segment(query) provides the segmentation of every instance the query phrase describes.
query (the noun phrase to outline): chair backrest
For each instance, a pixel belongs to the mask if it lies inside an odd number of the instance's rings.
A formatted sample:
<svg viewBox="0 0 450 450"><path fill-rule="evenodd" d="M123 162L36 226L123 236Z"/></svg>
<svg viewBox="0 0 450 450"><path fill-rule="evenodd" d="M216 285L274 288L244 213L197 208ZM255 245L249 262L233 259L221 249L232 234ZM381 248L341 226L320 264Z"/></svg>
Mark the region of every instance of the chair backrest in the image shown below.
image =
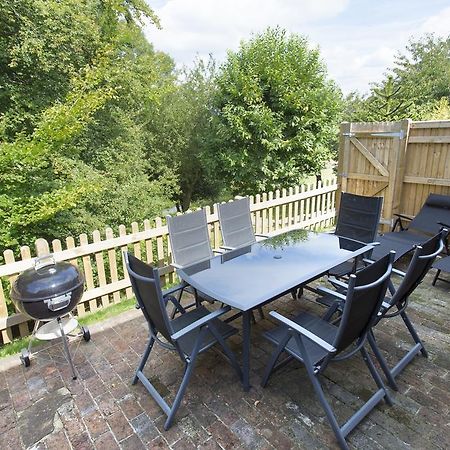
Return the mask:
<svg viewBox="0 0 450 450"><path fill-rule="evenodd" d="M250 199L247 197L226 203L222 203L217 205L221 231L224 246L232 248L238 248L252 244L256 241L252 224L250 210Z"/></svg>
<svg viewBox="0 0 450 450"><path fill-rule="evenodd" d="M405 275L400 285L392 297L389 302L392 306L403 304L422 281L428 272L435 260L438 254L441 253L444 248L444 242L449 230L444 229L427 241L416 248Z"/></svg>
<svg viewBox="0 0 450 450"><path fill-rule="evenodd" d="M170 343L173 332L162 295L159 278L158 271L151 266L143 262L129 253L124 252L125 261L132 287L138 303L155 337L159 331Z"/></svg>
<svg viewBox="0 0 450 450"><path fill-rule="evenodd" d="M360 241L366 243L374 242L377 235L378 226L380 219L383 197L369 197L347 193L342 193L336 227L335 234Z"/></svg>
<svg viewBox="0 0 450 450"><path fill-rule="evenodd" d="M350 276L349 285L343 312L338 331L333 345L339 353L344 350L359 338L364 338L374 322L382 304L387 288L392 268L395 252L390 253L362 270Z"/></svg>
<svg viewBox="0 0 450 450"><path fill-rule="evenodd" d="M434 235L438 233L442 227L438 222L442 222L446 224L450 224L450 196L435 194L430 194L421 209L411 222L408 228L417 230L432 235Z"/></svg>
<svg viewBox="0 0 450 450"><path fill-rule="evenodd" d="M167 216L167 221L172 254L173 262L179 266L184 267L209 259L213 257L207 223L206 211L204 209L193 212L177 216Z"/></svg>

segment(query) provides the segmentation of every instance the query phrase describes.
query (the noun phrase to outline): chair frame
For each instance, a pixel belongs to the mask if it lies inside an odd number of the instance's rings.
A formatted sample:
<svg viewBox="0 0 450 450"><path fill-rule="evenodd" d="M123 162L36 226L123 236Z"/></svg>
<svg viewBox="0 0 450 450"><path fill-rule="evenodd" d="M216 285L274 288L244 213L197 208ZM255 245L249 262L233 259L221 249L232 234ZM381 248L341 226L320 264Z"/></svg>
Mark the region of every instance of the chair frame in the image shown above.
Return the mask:
<svg viewBox="0 0 450 450"><path fill-rule="evenodd" d="M149 339L145 350L132 381L133 385L140 381L167 416L164 426L165 431L170 428L190 380L196 362L197 356L218 343L224 351L225 356L237 373L242 382L242 372L233 353L227 345L214 324L214 320L230 311L231 307L223 307L204 316L176 332L173 331L166 307L168 300L172 301L182 314L187 314L185 310L174 297L163 297L159 284L159 270L152 268L154 279L139 275L131 269L127 252L123 252L131 283L140 307L143 312L149 327ZM183 378L171 406L166 402L143 372L145 366L149 358L155 342L165 349L176 351L185 365ZM170 342L165 342L158 338L158 331L152 323L135 283L135 280L155 285L157 289L159 306L163 315L166 327L170 332ZM200 330L197 337L192 351L189 355L185 354L179 344L179 340L196 329ZM215 338L215 342L202 348L203 339L208 332Z"/></svg>
<svg viewBox="0 0 450 450"><path fill-rule="evenodd" d="M389 282L395 252L390 253L387 271L377 280L366 285L356 286L356 275L351 273L349 281L346 304L333 346L312 332L276 312L272 311L270 315L286 327L285 335L280 341L267 364L261 384L264 388L272 372L283 365L293 357L304 364L315 392L324 410L341 449L349 449L348 445L345 439L348 435L375 407L383 398L389 406L393 405L392 400L388 391L375 367L371 358L364 346L371 328L376 320L376 313L372 315L357 340L354 348L343 353L338 353L336 348L349 319L349 313L353 299L353 293L381 286L380 295L374 310L377 311L381 305ZM330 362L346 360L359 352L363 359L378 388L371 398L341 426L339 424L334 413L325 396L319 378ZM327 356L321 360L320 366L314 365L311 360L305 345L305 339L313 342L327 352ZM302 360L293 354L284 361L275 366L278 359L292 337L294 338L301 355Z"/></svg>
<svg viewBox="0 0 450 450"><path fill-rule="evenodd" d="M393 368L390 368L386 360L382 354L376 341L373 329L369 332L368 338L368 342L379 362L389 384L394 390L398 390L398 386L395 379L415 357L420 353L427 358L428 353L425 347L406 312L407 307L409 302L409 298L428 272L434 260L443 250L445 246L444 242L448 234L448 230L444 228L435 236L430 239L439 238L439 246L437 250L429 254L423 254L423 246L416 246L414 253L407 270L406 273L396 269L391 270L393 273L403 278L402 284L408 285L412 278L414 281L410 288L404 296L397 298L396 292L400 290L401 286L396 290L391 281L388 287L392 297L383 302L376 320L374 327L382 320L400 316L415 343L397 363ZM330 320L334 313L340 310L345 299L343 295L321 287L317 289L326 294L334 295L337 301L330 308L325 316L325 320ZM424 260L429 261L427 269L414 280L413 275L416 264ZM332 280L332 283L345 291L348 286L340 280ZM369 264L373 264L374 260L363 260Z"/></svg>

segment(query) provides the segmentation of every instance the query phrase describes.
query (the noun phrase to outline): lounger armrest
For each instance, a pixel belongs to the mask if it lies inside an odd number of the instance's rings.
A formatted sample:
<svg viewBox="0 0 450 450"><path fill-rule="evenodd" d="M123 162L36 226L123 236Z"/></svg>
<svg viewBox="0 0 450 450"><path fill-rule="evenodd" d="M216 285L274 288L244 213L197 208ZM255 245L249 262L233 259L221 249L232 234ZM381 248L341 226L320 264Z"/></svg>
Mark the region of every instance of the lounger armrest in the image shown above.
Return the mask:
<svg viewBox="0 0 450 450"><path fill-rule="evenodd" d="M450 224L445 223L440 221L436 222L443 227L449 229L450 229Z"/></svg>
<svg viewBox="0 0 450 450"><path fill-rule="evenodd" d="M409 221L413 221L413 217L404 215L402 214L394 213L394 217L395 215L397 218L394 223L393 228L392 226L392 231L395 231L397 224L400 226L400 230L404 231L403 230L405 229L402 223L402 219Z"/></svg>
<svg viewBox="0 0 450 450"><path fill-rule="evenodd" d="M287 326L308 339L312 341L328 352L333 353L337 351L334 347L324 340L310 331L278 313L272 310L269 314L274 318Z"/></svg>
<svg viewBox="0 0 450 450"><path fill-rule="evenodd" d="M183 266L173 262L171 262L170 265L176 269L183 269Z"/></svg>
<svg viewBox="0 0 450 450"><path fill-rule="evenodd" d="M163 297L165 297L181 290L187 287L188 285L187 283L183 282L179 284L170 288L163 290L162 293Z"/></svg>
<svg viewBox="0 0 450 450"><path fill-rule="evenodd" d="M394 213L394 216L398 217L398 218L407 220L412 221L414 217L405 215L404 214Z"/></svg>
<svg viewBox="0 0 450 450"><path fill-rule="evenodd" d="M197 320L191 324L175 333L170 337L175 341L196 329L202 326L224 314L231 310L231 306L225 306Z"/></svg>
<svg viewBox="0 0 450 450"><path fill-rule="evenodd" d="M346 296L342 294L327 288L319 286L317 289L319 292L324 294L331 295L335 297L340 300L344 301L346 300Z"/></svg>

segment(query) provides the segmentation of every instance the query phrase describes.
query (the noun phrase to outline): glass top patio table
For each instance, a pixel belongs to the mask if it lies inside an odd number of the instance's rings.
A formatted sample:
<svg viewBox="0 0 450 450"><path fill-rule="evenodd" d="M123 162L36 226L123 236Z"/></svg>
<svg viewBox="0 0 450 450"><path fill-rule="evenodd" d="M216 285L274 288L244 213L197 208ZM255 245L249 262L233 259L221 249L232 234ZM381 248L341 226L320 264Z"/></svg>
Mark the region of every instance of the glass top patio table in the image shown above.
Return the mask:
<svg viewBox="0 0 450 450"><path fill-rule="evenodd" d="M178 275L191 286L211 297L241 311L248 311L262 304L320 276L333 267L370 250L373 246L331 234L299 229L286 232L255 243L249 246L230 251L200 263L177 270Z"/></svg>

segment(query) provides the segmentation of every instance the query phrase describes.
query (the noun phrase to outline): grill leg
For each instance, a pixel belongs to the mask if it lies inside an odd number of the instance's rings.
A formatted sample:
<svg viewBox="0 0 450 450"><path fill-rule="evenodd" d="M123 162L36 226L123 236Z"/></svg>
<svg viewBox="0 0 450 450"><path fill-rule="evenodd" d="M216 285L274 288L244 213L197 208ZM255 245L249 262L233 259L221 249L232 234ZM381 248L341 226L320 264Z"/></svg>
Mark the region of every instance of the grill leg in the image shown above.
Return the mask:
<svg viewBox="0 0 450 450"><path fill-rule="evenodd" d="M73 363L69 349L66 335L63 329L63 328L60 316L57 319L60 329L64 348L66 355L67 358L72 371L72 377L74 380L78 378L77 377Z"/></svg>

